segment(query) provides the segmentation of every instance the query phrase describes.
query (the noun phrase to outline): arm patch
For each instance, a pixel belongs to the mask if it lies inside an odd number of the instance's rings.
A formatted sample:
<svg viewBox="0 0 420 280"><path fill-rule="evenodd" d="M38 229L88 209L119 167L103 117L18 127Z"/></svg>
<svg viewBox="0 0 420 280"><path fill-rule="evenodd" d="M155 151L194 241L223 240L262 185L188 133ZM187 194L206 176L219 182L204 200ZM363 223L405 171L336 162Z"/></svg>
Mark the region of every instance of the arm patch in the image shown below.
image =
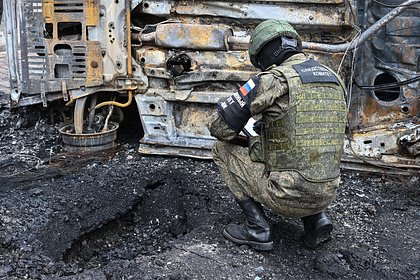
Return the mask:
<svg viewBox="0 0 420 280"><path fill-rule="evenodd" d="M254 76L245 84L234 94L230 97L221 99L218 103L217 106L219 112L227 124L234 130L239 133L242 129L251 116L250 105L255 96L256 95L259 83L259 76Z"/></svg>

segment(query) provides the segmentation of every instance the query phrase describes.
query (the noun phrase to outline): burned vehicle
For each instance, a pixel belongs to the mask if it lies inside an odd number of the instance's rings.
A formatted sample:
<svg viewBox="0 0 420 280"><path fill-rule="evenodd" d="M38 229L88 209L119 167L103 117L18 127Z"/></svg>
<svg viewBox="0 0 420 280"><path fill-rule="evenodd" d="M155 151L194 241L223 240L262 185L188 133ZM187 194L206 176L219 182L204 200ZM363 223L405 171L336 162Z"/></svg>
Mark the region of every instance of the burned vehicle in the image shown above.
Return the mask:
<svg viewBox="0 0 420 280"><path fill-rule="evenodd" d="M298 0L247 1L99 0L5 0L5 28L10 78L10 107L18 107L39 104L43 106L70 106L72 113L71 122L63 126L61 132L68 149L99 149L112 146L118 126L116 119L122 118L123 108L136 103L144 136L140 140L139 153L207 158L211 157L210 149L215 140L211 137L206 124L218 100L233 93L257 71L250 62L247 50L249 34L258 23L269 18L286 20L294 26L303 38L305 52L340 74L347 86L348 116L347 138L343 158L343 168L367 170L386 170L399 173L416 172L420 169L420 91L419 87L420 75L420 0Z"/></svg>

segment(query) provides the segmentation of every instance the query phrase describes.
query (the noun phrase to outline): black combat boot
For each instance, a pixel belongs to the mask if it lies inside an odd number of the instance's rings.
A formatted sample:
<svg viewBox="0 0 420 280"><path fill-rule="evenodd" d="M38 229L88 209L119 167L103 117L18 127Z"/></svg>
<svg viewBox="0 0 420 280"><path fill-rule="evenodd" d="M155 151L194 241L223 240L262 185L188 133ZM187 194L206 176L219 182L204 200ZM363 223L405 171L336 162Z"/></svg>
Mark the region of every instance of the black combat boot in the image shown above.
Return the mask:
<svg viewBox="0 0 420 280"><path fill-rule="evenodd" d="M333 229L333 225L325 213L322 211L320 213L302 218L303 223L304 227L304 244L308 247L312 249L316 248L317 246L330 240L331 238L331 233Z"/></svg>
<svg viewBox="0 0 420 280"><path fill-rule="evenodd" d="M261 204L256 202L251 198L242 199L237 201L246 217L246 222L240 225L232 224L227 225L223 231L224 237L233 242L239 245L248 245L257 250L271 250L273 247L273 241L270 226Z"/></svg>

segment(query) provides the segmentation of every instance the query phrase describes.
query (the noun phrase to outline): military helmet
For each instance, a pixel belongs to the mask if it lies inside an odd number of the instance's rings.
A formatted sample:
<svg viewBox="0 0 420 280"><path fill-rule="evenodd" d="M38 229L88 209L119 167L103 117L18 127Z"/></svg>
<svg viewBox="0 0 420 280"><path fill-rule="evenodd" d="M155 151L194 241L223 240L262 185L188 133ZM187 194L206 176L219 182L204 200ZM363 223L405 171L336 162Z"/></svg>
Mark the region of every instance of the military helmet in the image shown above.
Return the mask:
<svg viewBox="0 0 420 280"><path fill-rule="evenodd" d="M254 66L259 67L257 60L257 55L266 44L275 39L281 37L290 37L296 40L298 45L297 47L300 49L302 48L302 42L300 37L296 30L287 22L281 20L269 19L259 24L252 33L249 43L249 54L251 62Z"/></svg>

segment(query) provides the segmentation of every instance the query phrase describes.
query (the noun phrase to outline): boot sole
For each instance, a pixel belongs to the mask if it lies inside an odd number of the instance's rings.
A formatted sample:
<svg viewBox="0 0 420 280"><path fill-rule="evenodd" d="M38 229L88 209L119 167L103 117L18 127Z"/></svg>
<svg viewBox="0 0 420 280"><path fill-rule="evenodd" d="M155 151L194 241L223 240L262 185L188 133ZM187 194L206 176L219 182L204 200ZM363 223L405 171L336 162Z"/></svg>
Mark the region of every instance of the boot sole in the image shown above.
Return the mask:
<svg viewBox="0 0 420 280"><path fill-rule="evenodd" d="M244 240L237 239L232 236L225 230L224 229L222 233L225 238L231 241L236 244L241 245L248 245L252 247L253 249L261 251L269 251L273 249L273 241L264 243L252 241Z"/></svg>

